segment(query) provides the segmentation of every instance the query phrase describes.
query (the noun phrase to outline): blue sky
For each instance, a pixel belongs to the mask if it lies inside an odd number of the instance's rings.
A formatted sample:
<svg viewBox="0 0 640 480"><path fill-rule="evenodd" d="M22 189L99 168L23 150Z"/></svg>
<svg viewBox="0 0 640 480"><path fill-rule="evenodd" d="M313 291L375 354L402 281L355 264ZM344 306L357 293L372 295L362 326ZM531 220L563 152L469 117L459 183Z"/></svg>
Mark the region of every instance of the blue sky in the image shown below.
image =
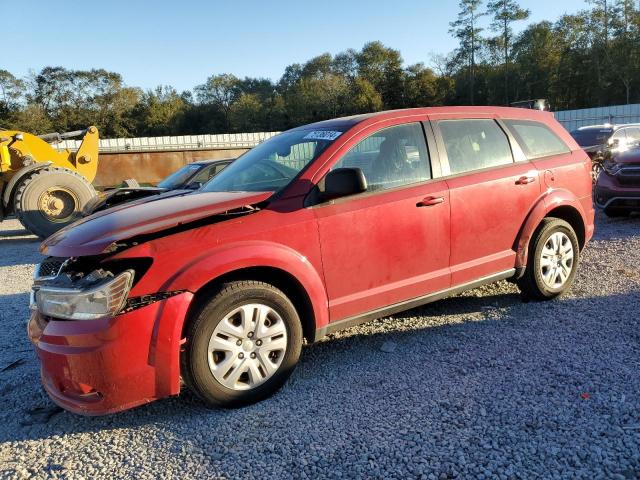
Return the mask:
<svg viewBox="0 0 640 480"><path fill-rule="evenodd" d="M359 49L366 41L379 40L386 45L400 50L407 63L428 62L433 53L448 53L457 45L448 33L448 24L457 14L459 0L335 0L307 1L273 0L230 2L197 0L167 1L118 0L87 2L64 0L22 0L18 1L0 0L5 6L2 40L4 52L0 67L20 77L48 65L77 69L104 68L121 73L127 85L151 88L160 84L174 85L178 90L191 89L212 74L222 73L278 79L288 64L305 61L324 52L336 53L349 48ZM521 0L521 4L532 11L531 21L554 20L563 13L574 13L585 6L584 0Z"/></svg>

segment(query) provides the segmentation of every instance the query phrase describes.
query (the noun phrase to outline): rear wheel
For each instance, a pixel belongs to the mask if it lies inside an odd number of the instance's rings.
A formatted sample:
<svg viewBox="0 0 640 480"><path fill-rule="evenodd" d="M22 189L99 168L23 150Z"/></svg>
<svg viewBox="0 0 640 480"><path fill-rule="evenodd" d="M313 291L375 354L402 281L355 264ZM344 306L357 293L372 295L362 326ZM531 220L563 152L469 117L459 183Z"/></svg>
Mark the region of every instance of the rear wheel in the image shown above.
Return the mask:
<svg viewBox="0 0 640 480"><path fill-rule="evenodd" d="M546 300L554 298L566 292L570 287L575 277L579 261L579 244L575 232L569 223L563 220L555 218L547 218L542 221L531 240L525 274L517 282L520 289L525 296L533 299Z"/></svg>
<svg viewBox="0 0 640 480"><path fill-rule="evenodd" d="M25 228L40 237L47 237L80 218L82 209L87 202L96 195L94 188L84 177L68 169L56 167L49 167L34 172L22 179L16 188L14 199L14 212Z"/></svg>
<svg viewBox="0 0 640 480"><path fill-rule="evenodd" d="M266 283L254 281L237 281L224 284L214 292L197 313L187 330L187 343L181 359L183 376L188 386L209 406L236 407L256 402L269 396L281 387L294 370L300 355L302 342L302 330L300 320L293 305L283 292Z"/></svg>

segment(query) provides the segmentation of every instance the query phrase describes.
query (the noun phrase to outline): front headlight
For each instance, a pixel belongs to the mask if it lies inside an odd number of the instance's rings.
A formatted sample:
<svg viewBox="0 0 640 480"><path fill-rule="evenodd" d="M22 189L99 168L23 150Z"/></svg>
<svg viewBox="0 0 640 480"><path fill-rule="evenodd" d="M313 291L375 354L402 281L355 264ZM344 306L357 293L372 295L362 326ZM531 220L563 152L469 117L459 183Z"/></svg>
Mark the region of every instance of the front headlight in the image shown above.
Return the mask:
<svg viewBox="0 0 640 480"><path fill-rule="evenodd" d="M607 160L603 163L603 167L606 172L612 175L613 175L617 174L621 167L621 164L618 163L611 160Z"/></svg>
<svg viewBox="0 0 640 480"><path fill-rule="evenodd" d="M133 270L127 270L112 278L107 279L86 289L79 289L48 287L44 286L35 290L35 305L40 313L45 316L70 320L89 320L114 316L119 313L125 304L127 297L132 285L134 274Z"/></svg>

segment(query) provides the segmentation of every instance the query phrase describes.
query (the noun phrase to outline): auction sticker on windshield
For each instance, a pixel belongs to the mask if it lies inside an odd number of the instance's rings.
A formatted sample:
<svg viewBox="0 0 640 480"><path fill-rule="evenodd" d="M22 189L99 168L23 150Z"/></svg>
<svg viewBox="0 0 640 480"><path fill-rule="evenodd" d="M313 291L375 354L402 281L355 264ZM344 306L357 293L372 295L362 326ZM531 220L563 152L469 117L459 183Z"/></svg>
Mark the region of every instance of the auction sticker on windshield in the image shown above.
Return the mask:
<svg viewBox="0 0 640 480"><path fill-rule="evenodd" d="M337 131L319 130L321 131L312 131L303 137L304 139L315 140L323 140L332 141L338 138L343 132Z"/></svg>

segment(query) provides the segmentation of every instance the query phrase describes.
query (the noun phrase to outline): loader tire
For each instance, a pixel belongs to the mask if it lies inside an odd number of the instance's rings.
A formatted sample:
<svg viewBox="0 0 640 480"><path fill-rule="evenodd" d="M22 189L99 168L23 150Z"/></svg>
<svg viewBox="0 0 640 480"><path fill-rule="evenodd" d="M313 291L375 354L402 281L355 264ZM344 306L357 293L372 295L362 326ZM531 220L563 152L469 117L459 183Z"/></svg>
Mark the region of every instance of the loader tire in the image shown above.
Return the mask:
<svg viewBox="0 0 640 480"><path fill-rule="evenodd" d="M14 199L14 213L26 229L42 238L46 238L65 226L79 219L84 205L96 195L94 188L84 177L68 169L57 167L48 167L33 172L20 181L16 188Z"/></svg>

